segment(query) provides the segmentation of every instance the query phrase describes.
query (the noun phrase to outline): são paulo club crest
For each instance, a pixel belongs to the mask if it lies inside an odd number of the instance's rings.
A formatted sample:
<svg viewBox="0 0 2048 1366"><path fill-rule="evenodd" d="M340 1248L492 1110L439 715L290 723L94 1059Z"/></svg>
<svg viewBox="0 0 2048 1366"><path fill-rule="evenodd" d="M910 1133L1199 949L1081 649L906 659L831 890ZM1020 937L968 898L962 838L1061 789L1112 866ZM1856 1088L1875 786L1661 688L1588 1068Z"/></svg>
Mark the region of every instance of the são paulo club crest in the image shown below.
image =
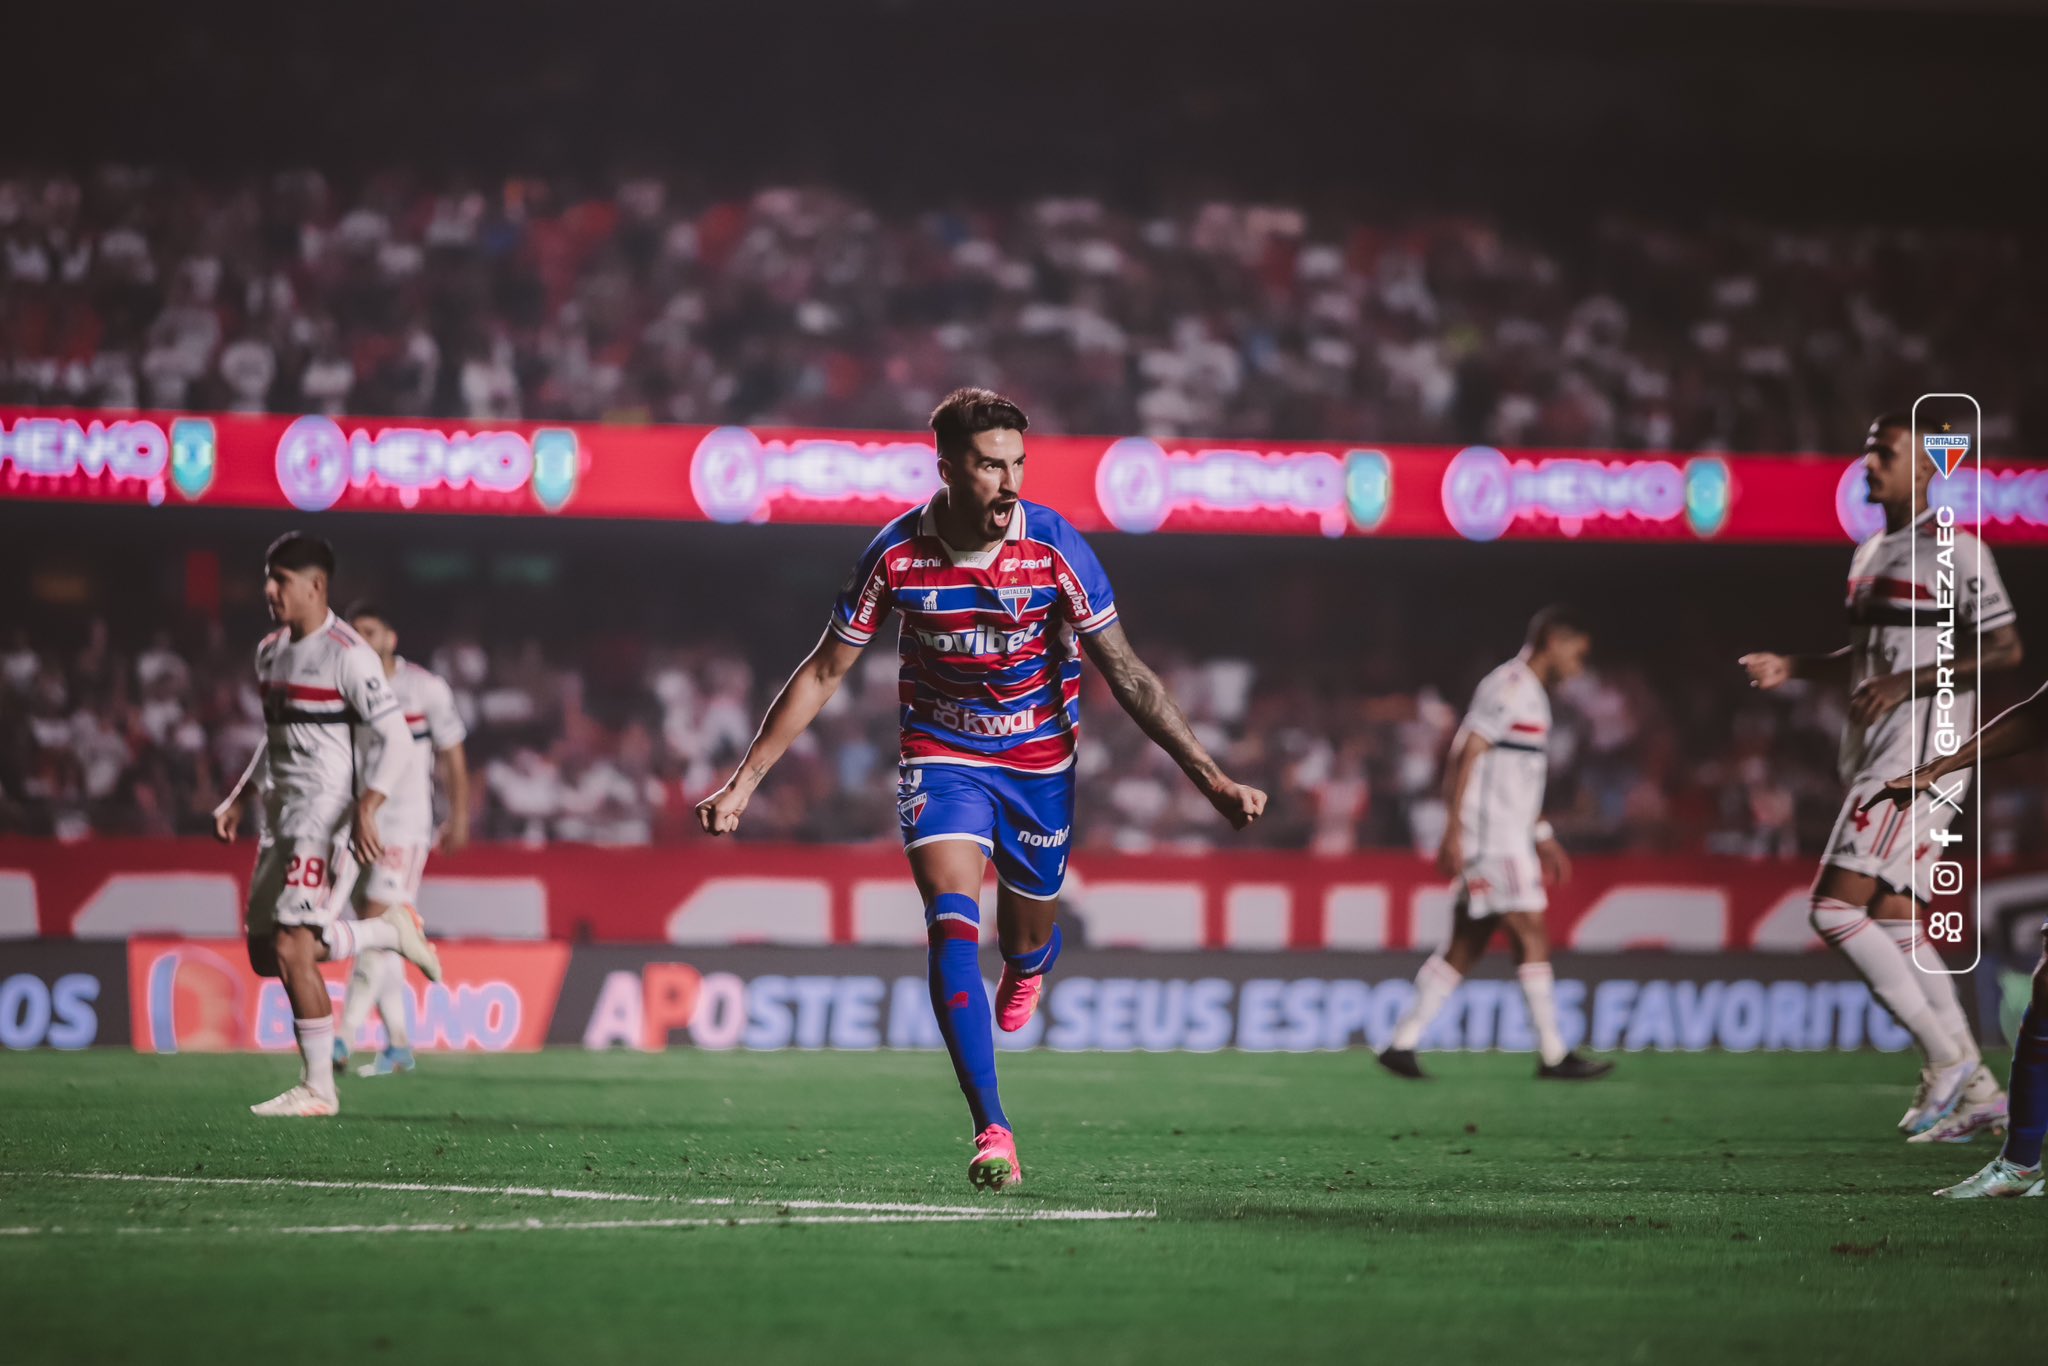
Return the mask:
<svg viewBox="0 0 2048 1366"><path fill-rule="evenodd" d="M1943 477L1950 476L1967 456L1971 445L1971 437L1966 433L1923 433L1923 446L1929 458Z"/></svg>

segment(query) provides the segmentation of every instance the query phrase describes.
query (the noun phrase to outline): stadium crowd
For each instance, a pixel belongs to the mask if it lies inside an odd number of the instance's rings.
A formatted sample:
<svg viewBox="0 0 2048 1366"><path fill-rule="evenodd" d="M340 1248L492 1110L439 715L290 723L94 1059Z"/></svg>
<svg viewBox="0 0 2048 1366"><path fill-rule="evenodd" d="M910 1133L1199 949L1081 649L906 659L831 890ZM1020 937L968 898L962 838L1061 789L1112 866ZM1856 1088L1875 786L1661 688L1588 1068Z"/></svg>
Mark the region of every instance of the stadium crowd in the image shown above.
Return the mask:
<svg viewBox="0 0 2048 1366"><path fill-rule="evenodd" d="M692 805L730 771L788 660L761 669L734 648L640 641L620 652L553 651L536 638L489 650L478 638L455 633L423 657L450 681L468 726L477 838L637 845L689 838ZM1838 693L1816 690L1771 699L1744 692L1733 678L1607 662L1563 689L1554 731L1550 809L1565 841L1579 851L1708 851L1759 856L1816 852L1841 799L1833 758L1844 706ZM227 642L217 627L121 643L97 620L73 650L16 634L0 650L0 829L76 840L96 834L196 834L264 735L244 642ZM1202 737L1235 774L1276 794L1268 818L1243 837L1258 845L1335 854L1369 847L1432 850L1442 828L1441 759L1472 685L1489 661L1477 661L1454 692L1400 682L1343 689L1305 680L1278 660L1164 655L1155 661ZM874 649L748 810L746 838L849 842L894 838L895 652ZM1079 847L1194 851L1222 842L1226 831L1168 760L1127 721L1091 670L1084 701ZM2036 850L2048 825L2040 782L2000 782L1985 814L1991 856Z"/></svg>
<svg viewBox="0 0 2048 1366"><path fill-rule="evenodd" d="M0 403L383 415L919 427L937 397L958 383L993 383L1021 400L1046 431L1662 449L1834 449L1895 398L1966 378L1986 407L1985 443L1994 453L2048 438L2028 329L2042 265L2008 236L1965 228L1827 229L1592 216L1563 233L1462 215L1411 214L1382 222L1220 200L1146 212L1083 197L888 208L827 189L781 188L723 200L653 177L597 186L536 179L466 184L392 172L342 184L310 170L226 183L113 166L83 177L0 177Z"/></svg>

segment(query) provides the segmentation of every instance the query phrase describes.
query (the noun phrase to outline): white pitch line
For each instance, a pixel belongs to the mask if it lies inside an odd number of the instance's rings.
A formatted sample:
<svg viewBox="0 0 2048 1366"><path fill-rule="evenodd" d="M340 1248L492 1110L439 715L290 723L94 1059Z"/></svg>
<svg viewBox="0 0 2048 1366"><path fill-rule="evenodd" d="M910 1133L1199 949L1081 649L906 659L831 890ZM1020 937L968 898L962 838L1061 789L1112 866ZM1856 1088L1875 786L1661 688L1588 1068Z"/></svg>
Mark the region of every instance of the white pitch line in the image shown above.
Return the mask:
<svg viewBox="0 0 2048 1366"><path fill-rule="evenodd" d="M1015 1222L1086 1222L1148 1220L1157 1216L1150 1211L1070 1210L1005 1211L994 1209L968 1214L917 1214L889 1213L717 1218L685 1217L644 1220L597 1220L550 1223L537 1220L259 1227L233 1225L217 1227L121 1226L108 1230L48 1228L0 1229L0 1233L28 1235L69 1233L75 1235L109 1232L119 1235L222 1234L245 1235L383 1235L413 1233L480 1233L556 1231L614 1231L787 1226L858 1226L892 1224L949 1224Z"/></svg>
<svg viewBox="0 0 2048 1366"><path fill-rule="evenodd" d="M699 1206L845 1211L868 1215L909 1215L917 1221L1020 1220L1107 1220L1155 1218L1157 1211L1079 1210L1008 1211L992 1206L925 1205L900 1202L829 1201L670 1196L557 1188L365 1181L331 1181L291 1178L233 1178L98 1172L7 1172L0 1172L4 1177L327 1190L354 1190L438 1194L464 1194L646 1203L680 1203ZM888 1219L826 1220L800 1216L772 1218L699 1220L694 1224L721 1225L732 1223L894 1222ZM442 1231L439 1225L375 1226L375 1231ZM285 1231L346 1231L358 1226L336 1226ZM619 1226L661 1227L661 1222L634 1221ZM607 1227L600 1222L587 1225L540 1225L554 1228ZM32 1234L42 1229L0 1229L0 1233ZM694 1226L691 1220L671 1226ZM480 1228L485 1225L446 1226ZM157 1231L140 1227L129 1231Z"/></svg>
<svg viewBox="0 0 2048 1366"><path fill-rule="evenodd" d="M9 1171L1 1174L10 1177L41 1177L47 1179L88 1180L224 1186L257 1186L305 1189L368 1190L417 1193L479 1194L503 1196L541 1197L554 1199L660 1203L669 1198L657 1195L519 1186L493 1187L447 1184L364 1181L328 1181L286 1178L219 1178L96 1172L64 1172L34 1173Z"/></svg>

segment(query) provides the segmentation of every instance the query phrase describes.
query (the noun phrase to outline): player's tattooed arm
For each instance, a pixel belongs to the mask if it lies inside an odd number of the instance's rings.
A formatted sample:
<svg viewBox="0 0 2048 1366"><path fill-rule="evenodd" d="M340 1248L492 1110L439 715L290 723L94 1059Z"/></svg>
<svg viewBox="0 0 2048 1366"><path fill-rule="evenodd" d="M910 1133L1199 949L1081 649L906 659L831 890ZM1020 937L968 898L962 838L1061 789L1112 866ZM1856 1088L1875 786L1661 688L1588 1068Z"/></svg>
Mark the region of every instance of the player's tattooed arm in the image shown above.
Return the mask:
<svg viewBox="0 0 2048 1366"><path fill-rule="evenodd" d="M1104 676L1118 702L1153 742L1169 755L1211 803L1236 829L1243 829L1264 814L1268 794L1230 779L1193 733L1184 715L1155 672L1137 656L1119 622L1102 629L1081 637L1083 647Z"/></svg>
<svg viewBox="0 0 2048 1366"><path fill-rule="evenodd" d="M861 655L861 648L847 643L828 629L772 702L741 764L724 786L697 804L700 826L713 836L734 832L753 793L768 772L824 707Z"/></svg>
<svg viewBox="0 0 2048 1366"><path fill-rule="evenodd" d="M1865 811L1887 800L1902 806L1942 777L1986 762L2016 755L2048 744L2048 684L2026 699L1998 716L1961 745L1955 754L1940 758L1887 782L1864 806Z"/></svg>
<svg viewBox="0 0 2048 1366"><path fill-rule="evenodd" d="M1932 662L1915 669L1874 676L1861 682L1851 695L1849 714L1858 724L1869 724L1915 695L1929 697L1943 682ZM1951 663L1941 666L1951 687L1972 685L1981 674L2016 667L2024 654L2016 626L2009 623L1983 635L1980 651L1962 650Z"/></svg>

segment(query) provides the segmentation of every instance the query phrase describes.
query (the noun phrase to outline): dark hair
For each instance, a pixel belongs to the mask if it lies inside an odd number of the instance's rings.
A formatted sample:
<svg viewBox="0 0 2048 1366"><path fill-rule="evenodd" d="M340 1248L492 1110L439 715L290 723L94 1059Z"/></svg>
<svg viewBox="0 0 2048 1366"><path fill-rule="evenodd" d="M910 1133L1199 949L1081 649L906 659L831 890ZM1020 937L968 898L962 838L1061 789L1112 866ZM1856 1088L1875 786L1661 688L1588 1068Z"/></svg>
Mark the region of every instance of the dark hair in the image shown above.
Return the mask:
<svg viewBox="0 0 2048 1366"><path fill-rule="evenodd" d="M1015 403L986 388L959 388L947 395L933 412L929 424L935 435L938 455L944 459L959 460L972 450L974 435L991 430L1010 429L1021 433L1029 428L1028 418Z"/></svg>
<svg viewBox="0 0 2048 1366"><path fill-rule="evenodd" d="M1871 424L1871 430L1881 430L1891 428L1912 429L1913 419L1911 413L1901 410L1891 410L1882 413L1875 418Z"/></svg>
<svg viewBox="0 0 2048 1366"><path fill-rule="evenodd" d="M294 531L285 534L273 541L266 551L265 562L266 569L278 568L296 571L318 568L331 579L334 575L336 563L334 552L330 544L321 538Z"/></svg>
<svg viewBox="0 0 2048 1366"><path fill-rule="evenodd" d="M366 598L358 598L350 603L341 618L352 624L357 620L364 617L373 618L389 626L392 621L374 600Z"/></svg>
<svg viewBox="0 0 2048 1366"><path fill-rule="evenodd" d="M1542 608L1534 614L1529 624L1526 641L1529 646L1540 649L1555 633L1567 632L1589 637L1592 633L1581 613L1574 607L1563 604L1551 604Z"/></svg>

